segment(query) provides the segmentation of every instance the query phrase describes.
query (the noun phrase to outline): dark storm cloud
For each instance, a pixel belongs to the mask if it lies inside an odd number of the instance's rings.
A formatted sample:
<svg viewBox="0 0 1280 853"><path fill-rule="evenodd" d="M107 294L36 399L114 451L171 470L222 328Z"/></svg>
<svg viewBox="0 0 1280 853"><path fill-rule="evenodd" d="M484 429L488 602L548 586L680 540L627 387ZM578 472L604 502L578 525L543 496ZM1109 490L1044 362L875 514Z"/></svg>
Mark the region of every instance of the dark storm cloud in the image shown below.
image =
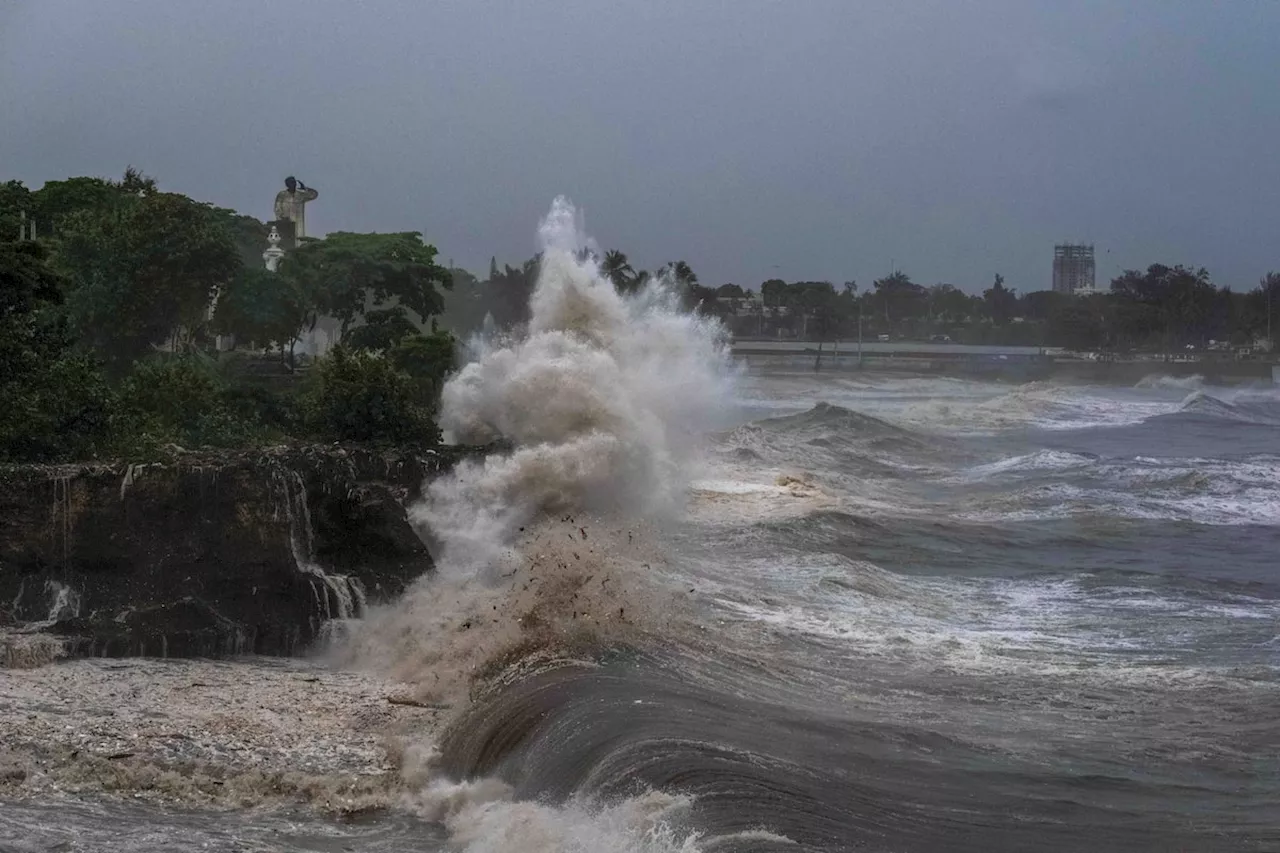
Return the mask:
<svg viewBox="0 0 1280 853"><path fill-rule="evenodd" d="M895 263L923 283L949 281L977 290L998 270L1019 290L1047 287L1053 241L1084 238L1100 246L1099 278L1157 260L1206 264L1221 281L1245 287L1280 264L1277 141L1280 137L1280 6L1268 3L1098 2L719 2L647 2L215 3L35 1L0 3L0 173L34 184L71 174L119 175L127 163L142 167L167 187L264 217L281 178L294 173L323 193L308 212L310 231L422 229L447 258L483 271L491 254L513 262L533 252L535 223L555 194L566 193L585 209L588 227L602 245L622 248L644 266L685 257L706 281L756 284L765 277L858 279L864 286Z"/></svg>

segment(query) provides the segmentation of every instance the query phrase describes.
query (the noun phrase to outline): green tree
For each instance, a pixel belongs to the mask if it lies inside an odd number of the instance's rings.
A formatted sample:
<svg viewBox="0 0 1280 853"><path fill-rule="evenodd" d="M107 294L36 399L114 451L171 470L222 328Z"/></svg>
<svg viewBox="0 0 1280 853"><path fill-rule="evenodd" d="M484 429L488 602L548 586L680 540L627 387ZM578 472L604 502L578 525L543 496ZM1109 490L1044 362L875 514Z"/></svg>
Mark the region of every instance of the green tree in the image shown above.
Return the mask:
<svg viewBox="0 0 1280 853"><path fill-rule="evenodd" d="M34 241L0 243L0 319L28 315L42 305L50 305L59 302L62 296L63 279L49 263L48 252L42 243Z"/></svg>
<svg viewBox="0 0 1280 853"><path fill-rule="evenodd" d="M698 278L689 265L689 264L682 260L667 263L654 274L655 278L668 280L686 293L699 284Z"/></svg>
<svg viewBox="0 0 1280 853"><path fill-rule="evenodd" d="M98 366L90 355L74 353L65 325L55 311L62 294L62 281L41 243L29 242L0 242L0 401L0 460L45 462L94 457L109 441L112 397Z"/></svg>
<svg viewBox="0 0 1280 853"><path fill-rule="evenodd" d="M896 272L874 282L875 295L878 309L882 312L886 326L898 321L914 319L924 316L928 309L928 293L925 288L915 283L903 272Z"/></svg>
<svg viewBox="0 0 1280 853"><path fill-rule="evenodd" d="M363 324L351 330L342 340L352 349L380 352L389 350L404 337L418 333L417 327L412 323L403 309L397 306L389 309L377 309L366 312L363 316Z"/></svg>
<svg viewBox="0 0 1280 853"><path fill-rule="evenodd" d="M780 307L786 303L787 282L777 278L767 280L761 284L761 296L762 304L766 307Z"/></svg>
<svg viewBox="0 0 1280 853"><path fill-rule="evenodd" d="M997 273L992 287L983 292L983 299L988 315L996 325L1001 326L1006 325L1012 318L1017 306L1017 296L1013 290L1005 287L1003 276Z"/></svg>
<svg viewBox="0 0 1280 853"><path fill-rule="evenodd" d="M0 184L0 242L16 241L26 222L24 215L32 215L33 205L30 191L19 181L11 180Z"/></svg>
<svg viewBox="0 0 1280 853"><path fill-rule="evenodd" d="M1073 298L1070 294L1063 294L1049 290L1027 292L1020 296L1018 310L1026 319L1041 321L1048 321L1065 302Z"/></svg>
<svg viewBox="0 0 1280 853"><path fill-rule="evenodd" d="M930 317L937 322L951 324L961 323L968 320L971 306L970 298L955 286L950 284L940 283L929 288L928 300Z"/></svg>
<svg viewBox="0 0 1280 853"><path fill-rule="evenodd" d="M443 294L444 308L440 316L440 321L455 333L464 337L481 328L486 314L489 310L485 297L486 284L478 280L476 276L464 269L454 267L449 270L452 281L452 288Z"/></svg>
<svg viewBox="0 0 1280 853"><path fill-rule="evenodd" d="M62 221L57 258L70 280L65 309L78 340L117 364L139 357L183 327L192 332L202 326L213 295L228 284L240 267L233 240L206 207L178 194L153 192L102 208L86 209L67 215Z"/></svg>
<svg viewBox="0 0 1280 853"><path fill-rule="evenodd" d="M1053 305L1046 322L1046 336L1049 343L1079 351L1097 351L1111 348L1110 331L1113 301L1107 294L1096 294L1078 297L1067 294L1052 294L1055 298L1048 301Z"/></svg>
<svg viewBox="0 0 1280 853"><path fill-rule="evenodd" d="M235 335L239 342L278 347L283 351L291 351L313 315L292 279L281 277L259 265L242 267L218 296L212 327L214 333Z"/></svg>
<svg viewBox="0 0 1280 853"><path fill-rule="evenodd" d="M251 216L229 209L210 206L210 213L231 235L242 263L247 268L262 269L264 265L263 253L269 246L268 238L270 231L269 225Z"/></svg>
<svg viewBox="0 0 1280 853"><path fill-rule="evenodd" d="M395 367L414 379L421 390L419 399L435 411L446 377L457 369L457 341L447 332L433 328L430 334L415 333L402 337L387 352L387 357Z"/></svg>
<svg viewBox="0 0 1280 853"><path fill-rule="evenodd" d="M790 286L795 295L793 305L802 318L802 325L801 335L807 339L821 342L833 339L838 335L840 323L838 298L831 282L799 282Z"/></svg>
<svg viewBox="0 0 1280 853"><path fill-rule="evenodd" d="M414 313L423 321L442 312L444 305L440 290L452 288L449 271L435 262L436 248L423 242L420 232L376 233L365 234L338 231L321 240L309 240L284 256L278 274L287 280L308 307L311 324L320 316L333 317L341 321L344 336L352 322L370 306L380 307L392 303Z"/></svg>
<svg viewBox="0 0 1280 853"><path fill-rule="evenodd" d="M119 404L113 425L118 447L128 455L148 457L163 445L171 443L184 447L235 447L250 443L259 435L259 425L232 404L233 391L218 373L211 359L200 353L165 354L158 353L135 363L131 372L119 385Z"/></svg>
<svg viewBox="0 0 1280 853"><path fill-rule="evenodd" d="M1111 293L1116 302L1117 322L1121 333L1134 344L1157 344L1167 349L1175 348L1187 343L1203 343L1209 330L1216 293L1207 271L1202 268L1195 270L1178 265L1171 267L1155 263L1144 272L1128 270L1111 282Z"/></svg>
<svg viewBox="0 0 1280 853"><path fill-rule="evenodd" d="M529 301L537 282L541 266L541 254L526 261L519 267L506 266L498 271L496 262L491 262L490 276L481 289L483 303L499 328L510 328L529 320Z"/></svg>
<svg viewBox="0 0 1280 853"><path fill-rule="evenodd" d="M434 444L439 441L439 431L420 399L411 377L395 367L390 359L365 352L354 352L342 345L318 361L309 379L310 386L302 398L307 427L315 434L328 440L381 441L404 443Z"/></svg>
<svg viewBox="0 0 1280 853"><path fill-rule="evenodd" d="M128 197L121 192L119 185L106 179L93 177L74 177L59 181L49 181L31 194L31 201L35 204L31 214L41 223L41 233L59 233L66 218L87 211L100 211L110 209L126 201Z"/></svg>
<svg viewBox="0 0 1280 853"><path fill-rule="evenodd" d="M1268 272L1260 281L1258 287L1248 295L1246 304L1241 312L1243 323L1248 326L1251 335L1266 338L1273 349L1276 334L1280 331L1280 273Z"/></svg>
<svg viewBox="0 0 1280 853"><path fill-rule="evenodd" d="M613 283L615 289L622 293L635 291L636 281L636 272L628 260L626 255L616 250L610 250L605 253L604 258L600 265L601 274Z"/></svg>

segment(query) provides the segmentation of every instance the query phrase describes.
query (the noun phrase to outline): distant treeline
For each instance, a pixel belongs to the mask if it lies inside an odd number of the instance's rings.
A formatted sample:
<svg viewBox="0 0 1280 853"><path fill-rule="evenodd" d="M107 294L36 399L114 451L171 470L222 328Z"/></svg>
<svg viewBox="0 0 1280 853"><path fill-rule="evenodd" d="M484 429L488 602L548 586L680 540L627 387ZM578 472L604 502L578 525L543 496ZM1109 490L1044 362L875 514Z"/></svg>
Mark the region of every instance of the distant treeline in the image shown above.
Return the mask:
<svg viewBox="0 0 1280 853"><path fill-rule="evenodd" d="M745 292L732 284L721 288L702 303L704 310L720 315L738 335L789 336L816 338L855 338L861 321L862 333L920 340L941 334L962 343L1049 346L1095 351L1166 350L1208 346L1210 342L1245 347L1268 339L1280 305L1280 275L1269 272L1253 290L1242 293L1214 285L1206 270L1156 264L1143 271L1127 271L1112 281L1109 291L1077 296L1043 290L1018 295L999 274L981 296L968 294L949 284L921 287L900 271L873 282L872 288L859 294L856 282L845 282L839 291L829 282L764 281L756 298L744 299Z"/></svg>
<svg viewBox="0 0 1280 853"><path fill-rule="evenodd" d="M633 292L655 278L664 278L680 291L691 309L720 318L735 336L818 340L855 339L858 335L873 336L923 340L942 335L960 343L1066 347L1090 351L1165 350L1206 347L1212 342L1236 347L1269 346L1271 327L1280 327L1280 274L1267 273L1256 288L1243 293L1215 285L1206 270L1156 264L1143 271L1127 271L1112 281L1109 291L1077 296L1040 290L1019 294L999 274L981 295L971 295L950 284L920 286L902 271L874 281L870 289L860 290L856 282L767 280L752 290L736 284L706 287L685 261L672 262L652 272L634 269L623 252L611 250L596 258L603 274L622 292ZM457 333L465 335L481 327L487 314L500 329L527 321L528 300L536 281L539 260L536 256L518 267L491 265L486 280L455 268L453 292L446 297L445 319Z"/></svg>

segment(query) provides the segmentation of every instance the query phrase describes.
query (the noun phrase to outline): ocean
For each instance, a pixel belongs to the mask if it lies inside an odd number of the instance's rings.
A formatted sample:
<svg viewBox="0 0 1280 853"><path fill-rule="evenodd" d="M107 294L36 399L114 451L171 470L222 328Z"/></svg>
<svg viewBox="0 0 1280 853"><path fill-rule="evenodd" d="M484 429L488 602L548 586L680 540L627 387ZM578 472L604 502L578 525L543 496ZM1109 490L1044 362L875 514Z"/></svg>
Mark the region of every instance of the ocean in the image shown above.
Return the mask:
<svg viewBox="0 0 1280 853"><path fill-rule="evenodd" d="M893 374L734 369L712 324L683 314L659 293L625 300L600 283L566 236L580 228L571 211L552 211L542 233L548 254L526 337L477 343L470 364L445 392L446 422L458 438L509 440L515 447L435 484L414 517L439 540L440 570L306 667L377 674L416 687L418 700L449 709L437 720L401 727L394 776L373 807L338 817L274 798L220 805L58 789L0 804L0 850L579 851L1278 851L1280 846L1280 393L1272 387L1218 387L1155 375L1133 387L998 383ZM262 676L263 661L219 663L230 682ZM339 748L343 731L325 728L326 752ZM308 725L299 724L293 749L306 754Z"/></svg>

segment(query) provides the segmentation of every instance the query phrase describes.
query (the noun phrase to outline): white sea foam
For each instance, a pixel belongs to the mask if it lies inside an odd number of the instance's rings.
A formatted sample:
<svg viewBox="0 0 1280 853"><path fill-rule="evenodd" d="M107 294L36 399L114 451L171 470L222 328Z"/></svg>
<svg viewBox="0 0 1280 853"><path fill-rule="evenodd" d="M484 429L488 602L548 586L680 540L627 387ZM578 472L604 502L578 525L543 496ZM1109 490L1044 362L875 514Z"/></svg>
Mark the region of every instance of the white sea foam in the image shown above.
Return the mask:
<svg viewBox="0 0 1280 853"><path fill-rule="evenodd" d="M659 561L640 553L634 520L680 511L703 435L730 399L733 377L720 324L684 311L673 282L657 280L634 295L621 296L582 250L590 247L573 206L558 197L540 228L543 253L527 331L511 337L476 341L474 359L445 385L441 421L458 440L476 443L503 440L513 448L467 464L430 484L425 498L409 515L441 545L436 573L417 582L396 605L371 619L354 644L357 659L392 667L400 676L429 681L436 697L465 688L470 675L507 649L528 641L535 622L544 642L562 634L560 622L604 624L606 614L641 614L638 568ZM483 635L473 640L464 631L483 624ZM596 588L605 575L616 580L604 590Z"/></svg>
<svg viewBox="0 0 1280 853"><path fill-rule="evenodd" d="M736 564L737 575L716 588L713 600L730 619L823 644L830 652L940 671L1037 675L1055 674L1131 682L1161 677L1154 673L1180 672L1189 687L1215 675L1218 668L1203 659L1222 647L1255 642L1259 628L1280 617L1280 606L1274 601L1238 595L1227 602L1204 600L1153 588L1102 585L1089 576L1025 579L904 577L869 564L826 555L810 554L789 558L783 566L774 559ZM744 643L759 635L748 631ZM1225 606L1232 619L1223 620Z"/></svg>
<svg viewBox="0 0 1280 853"><path fill-rule="evenodd" d="M588 247L577 214L567 200L558 197L539 230L544 250L527 335L516 339L479 341L475 358L443 390L442 425L460 440L479 443L500 439L514 443L515 451L461 466L454 476L437 481L415 516L445 543L444 570L469 573L498 556L494 549L508 542L517 528L539 512L584 508L649 515L678 509L703 432L713 424L730 398L730 373L722 328L714 321L681 311L679 296L671 282L658 280L632 296L622 296L581 251Z"/></svg>
<svg viewBox="0 0 1280 853"><path fill-rule="evenodd" d="M1280 525L1280 457L1256 457L1248 460L1182 459L1175 461L1145 457L1119 461L1092 461L1082 455L1072 464L1067 456L1046 451L968 470L964 476L983 481L1001 477L1048 476L1055 478L991 498L960 513L959 518L986 522L1044 520L1086 516L1191 522L1209 525Z"/></svg>
<svg viewBox="0 0 1280 853"><path fill-rule="evenodd" d="M1153 416L1176 412L1188 389L1181 386L1150 386L1146 394L1125 393L1115 388L1035 382L1012 386L984 381L936 377L898 377L870 374L858 380L810 375L752 377L745 386L746 396L740 402L745 409L800 412L823 400L912 429L954 435L986 435L1021 429L1062 430L1137 424ZM1174 396L1170 391L1181 391L1182 396Z"/></svg>
<svg viewBox="0 0 1280 853"><path fill-rule="evenodd" d="M689 813L690 799L649 791L608 805L575 798L560 806L516 800L509 786L492 779L458 782L441 779L432 769L436 757L429 750L417 758L421 787L403 799L403 805L428 820L442 824L449 830L453 843L468 853L589 853L606 850L622 853L693 853L698 850L698 834L674 828Z"/></svg>
<svg viewBox="0 0 1280 853"><path fill-rule="evenodd" d="M1186 391L1204 388L1204 377L1200 375L1182 376L1178 377L1160 374L1151 374L1138 381L1134 387L1141 389L1172 389Z"/></svg>

